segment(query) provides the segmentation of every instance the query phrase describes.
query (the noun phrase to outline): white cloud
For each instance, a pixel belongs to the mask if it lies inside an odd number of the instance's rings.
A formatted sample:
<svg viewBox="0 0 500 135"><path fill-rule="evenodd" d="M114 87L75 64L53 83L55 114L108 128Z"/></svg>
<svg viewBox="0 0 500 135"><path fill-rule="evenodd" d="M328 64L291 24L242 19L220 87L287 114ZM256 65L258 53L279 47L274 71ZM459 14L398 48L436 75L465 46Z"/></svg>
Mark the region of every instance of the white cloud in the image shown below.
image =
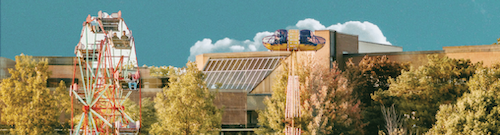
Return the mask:
<svg viewBox="0 0 500 135"><path fill-rule="evenodd" d="M288 28L304 29L319 30L326 30L324 29L334 30L343 33L355 35L358 35L359 40L383 44L391 45L391 43L387 41L387 40L378 26L372 23L366 21L362 22L358 21L349 21L342 24L339 23L326 27L318 21L313 19L307 18L309 19L299 20L295 26L289 26Z"/></svg>
<svg viewBox="0 0 500 135"><path fill-rule="evenodd" d="M308 19L301 20L297 22L296 27L300 29L319 30L323 30L326 29L324 25L323 25L318 21L310 18L306 18Z"/></svg>
<svg viewBox="0 0 500 135"><path fill-rule="evenodd" d="M314 19L308 18L303 20L299 20L295 26L288 26L287 29L299 29L322 30L329 29L338 31L338 32L355 35L358 35L359 40L390 45L392 44L387 40L378 26L372 23L365 21L366 22L354 21L349 21L342 24L340 23L334 24L327 27ZM196 55L207 53L237 52L262 51L268 51L262 44L262 38L269 35L274 33L266 31L263 32L259 32L254 36L253 40L248 40L240 41L228 38L221 39L213 43L211 39L206 38L201 41L197 41L190 49L190 55L187 59L194 62Z"/></svg>
<svg viewBox="0 0 500 135"><path fill-rule="evenodd" d="M268 50L262 45L262 38L269 35L272 35L273 33L266 31L262 32L260 32L255 35L253 39L254 40L248 40L240 41L228 38L227 37L223 39L219 40L214 43L213 44L211 39L206 38L201 41L197 41L190 49L190 55L187 60L194 61L195 61L196 55L197 55L205 53L212 53L233 52L239 52L260 51L264 51Z"/></svg>
<svg viewBox="0 0 500 135"><path fill-rule="evenodd" d="M245 47L244 47L240 45L233 45L235 46L231 46L230 49L232 52L241 52L245 50Z"/></svg>

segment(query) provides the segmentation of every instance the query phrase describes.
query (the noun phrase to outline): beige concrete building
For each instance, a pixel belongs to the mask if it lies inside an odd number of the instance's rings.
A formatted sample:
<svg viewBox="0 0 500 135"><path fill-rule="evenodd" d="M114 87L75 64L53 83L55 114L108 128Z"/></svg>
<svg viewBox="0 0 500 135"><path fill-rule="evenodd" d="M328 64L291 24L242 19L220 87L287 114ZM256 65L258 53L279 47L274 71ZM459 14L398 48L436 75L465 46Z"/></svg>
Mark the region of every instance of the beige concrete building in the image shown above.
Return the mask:
<svg viewBox="0 0 500 135"><path fill-rule="evenodd" d="M10 75L8 71L9 68L14 68L15 66L15 61L4 57L0 57L0 80L6 78L10 77Z"/></svg>
<svg viewBox="0 0 500 135"><path fill-rule="evenodd" d="M272 51L266 52L251 52L229 53L217 53L201 54L196 57L197 67L207 75L206 81L209 86L218 84L222 85L216 104L219 106L224 106L223 123L223 130L226 134L234 132L247 132L258 127L256 110L262 110L266 108L262 101L266 97L271 96L272 92L271 87L275 79L276 72L280 65L275 61L285 60L291 52ZM331 63L335 60L341 69L345 68L345 64L350 58L354 63L358 63L364 56L388 56L390 60L400 62L409 62L414 66L418 66L426 63L427 55L432 54L436 54L440 56L447 56L451 58L460 58L469 59L473 62L477 62L482 61L485 66L490 66L495 63L500 62L500 45L452 46L454 47L443 47L443 50L433 51L422 51L404 52L402 47L359 41L357 35L350 35L328 30L317 30L314 35L324 37L326 40L325 46L321 49L317 51L310 51L314 56L318 60L326 66L332 66Z"/></svg>

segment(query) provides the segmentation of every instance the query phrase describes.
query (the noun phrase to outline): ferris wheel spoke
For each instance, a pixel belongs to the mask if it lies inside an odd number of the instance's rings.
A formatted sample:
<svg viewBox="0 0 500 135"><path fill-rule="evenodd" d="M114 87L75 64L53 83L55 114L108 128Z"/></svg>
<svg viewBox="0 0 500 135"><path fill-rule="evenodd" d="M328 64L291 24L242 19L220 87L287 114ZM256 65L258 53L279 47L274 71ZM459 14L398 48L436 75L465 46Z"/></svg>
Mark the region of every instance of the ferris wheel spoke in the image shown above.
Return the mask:
<svg viewBox="0 0 500 135"><path fill-rule="evenodd" d="M135 122L131 117L126 114L123 110L119 109L118 109L121 113L123 115L132 122Z"/></svg>
<svg viewBox="0 0 500 135"><path fill-rule="evenodd" d="M127 99L129 97L132 92L130 90L125 97L121 100L120 104L123 104L126 98Z"/></svg>
<svg viewBox="0 0 500 135"><path fill-rule="evenodd" d="M83 72L82 63L81 59L79 58L78 58L80 73L81 73L81 77L84 79L81 79L84 86L83 88L85 92L87 88L87 83L84 81L87 80L83 77L85 77Z"/></svg>
<svg viewBox="0 0 500 135"><path fill-rule="evenodd" d="M93 106L100 98L101 97L102 97L104 93L108 90L109 90L109 87L106 87L104 90L99 93L98 97L94 100L90 106Z"/></svg>
<svg viewBox="0 0 500 135"><path fill-rule="evenodd" d="M109 126L112 127L114 126L107 121L109 120L107 120L92 109L90 109L90 113L91 112L95 115L105 123Z"/></svg>
<svg viewBox="0 0 500 135"><path fill-rule="evenodd" d="M93 119L91 119L92 124L96 134L99 135L99 133L97 129L95 120Z"/></svg>
<svg viewBox="0 0 500 135"><path fill-rule="evenodd" d="M83 100L76 92L77 91L72 90L72 91L75 96L80 102L86 106L87 106L87 103L84 101Z"/></svg>
<svg viewBox="0 0 500 135"><path fill-rule="evenodd" d="M85 116L85 113L82 113L81 118L79 122L76 126L75 128L76 128L75 134L78 135L79 135L80 130Z"/></svg>

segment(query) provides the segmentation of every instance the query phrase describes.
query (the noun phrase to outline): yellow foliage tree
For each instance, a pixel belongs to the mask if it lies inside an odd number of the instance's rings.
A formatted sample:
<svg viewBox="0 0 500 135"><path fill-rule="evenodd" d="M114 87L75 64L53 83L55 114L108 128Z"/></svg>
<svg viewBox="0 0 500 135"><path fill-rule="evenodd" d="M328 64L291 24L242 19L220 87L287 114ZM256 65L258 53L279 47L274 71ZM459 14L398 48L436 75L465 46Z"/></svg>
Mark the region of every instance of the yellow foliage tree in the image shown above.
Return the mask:
<svg viewBox="0 0 500 135"><path fill-rule="evenodd" d="M192 62L188 62L185 68L174 70L174 72L169 73L170 79L169 87L164 88L162 92L157 93L155 100L155 109L157 110L158 122L154 124L151 129L150 134L180 134L187 135L196 134L217 133L221 126L222 113L220 109L215 106L213 102L215 98L215 93L210 91L206 85L204 74L196 68L196 64Z"/></svg>
<svg viewBox="0 0 500 135"><path fill-rule="evenodd" d="M151 129L151 125L157 122L156 111L154 107L154 102L149 97L147 98L142 98L142 114L141 127L140 132L144 134L148 134ZM139 120L139 111L140 109L138 104L129 99L126 99L124 103L125 108L125 112L130 115L131 118L135 120Z"/></svg>
<svg viewBox="0 0 500 135"><path fill-rule="evenodd" d="M64 110L64 107L61 107L62 103L57 101L57 94L52 93L46 86L48 78L50 74L48 70L48 63L46 59L38 61L32 59L32 57L21 54L20 56L16 56L16 64L14 69L9 69L9 73L13 76L9 78L2 80L0 87L0 99L3 103L2 114L2 122L13 126L14 128L10 130L11 134L48 134L54 132L54 127L58 125L58 120L61 110Z"/></svg>
<svg viewBox="0 0 500 135"><path fill-rule="evenodd" d="M436 115L437 122L433 126L427 133L431 135L434 134L500 134L500 129L498 125L500 124L500 96L498 96L498 92L500 92L500 70L493 68L479 68L474 76L467 82L470 92L466 93L453 104L445 104L441 105L439 110Z"/></svg>

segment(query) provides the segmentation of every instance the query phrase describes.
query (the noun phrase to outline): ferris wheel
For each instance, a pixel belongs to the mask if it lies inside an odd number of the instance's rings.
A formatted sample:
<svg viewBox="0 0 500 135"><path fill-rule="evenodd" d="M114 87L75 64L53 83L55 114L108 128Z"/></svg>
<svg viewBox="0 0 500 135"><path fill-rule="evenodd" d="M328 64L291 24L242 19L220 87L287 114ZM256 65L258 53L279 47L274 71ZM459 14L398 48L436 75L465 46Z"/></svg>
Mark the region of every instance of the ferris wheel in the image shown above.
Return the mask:
<svg viewBox="0 0 500 135"><path fill-rule="evenodd" d="M99 11L97 18L89 15L83 25L80 41L75 48L74 72L72 85L70 89L70 95L72 98L71 129L70 134L137 134L140 128L141 112L141 89L139 80L140 76L136 55L134 39L130 31L121 17L121 12L109 14ZM135 119L125 112L124 102L132 95L139 95L135 102L139 103L139 117Z"/></svg>

